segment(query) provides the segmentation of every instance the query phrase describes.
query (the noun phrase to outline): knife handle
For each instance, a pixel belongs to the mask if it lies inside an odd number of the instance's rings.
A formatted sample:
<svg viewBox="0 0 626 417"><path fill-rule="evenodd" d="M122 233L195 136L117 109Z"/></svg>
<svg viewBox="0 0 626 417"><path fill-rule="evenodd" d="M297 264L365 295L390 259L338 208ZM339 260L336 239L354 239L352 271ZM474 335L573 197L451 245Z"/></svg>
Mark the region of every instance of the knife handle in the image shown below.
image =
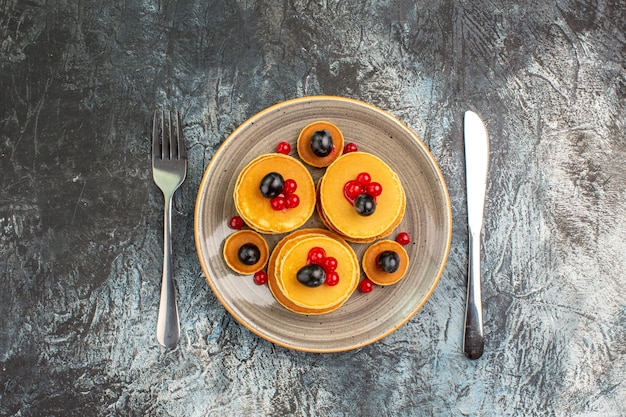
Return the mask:
<svg viewBox="0 0 626 417"><path fill-rule="evenodd" d="M484 340L482 310L480 270L480 230L475 233L470 229L468 278L467 293L466 314L464 336L464 345L463 349L466 356L470 359L477 359L481 357L484 349Z"/></svg>

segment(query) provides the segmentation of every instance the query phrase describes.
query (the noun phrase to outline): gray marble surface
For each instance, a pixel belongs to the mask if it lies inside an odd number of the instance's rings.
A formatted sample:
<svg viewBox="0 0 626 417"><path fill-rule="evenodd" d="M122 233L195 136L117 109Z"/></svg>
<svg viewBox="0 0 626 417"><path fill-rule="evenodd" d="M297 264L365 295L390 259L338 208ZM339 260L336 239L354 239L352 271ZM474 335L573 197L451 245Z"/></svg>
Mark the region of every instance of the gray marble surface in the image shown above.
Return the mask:
<svg viewBox="0 0 626 417"><path fill-rule="evenodd" d="M5 416L265 416L518 416L626 416L626 170L626 69L626 3L622 0L533 2L483 1L233 1L81 1L0 1L0 415ZM284 349L254 335L225 312L203 278L193 242L193 209L200 178L218 145L241 123L265 107L295 97L319 94L339 95L367 101L397 116L423 139L439 163L449 187L454 220L451 252L441 282L422 310L393 335L360 349L336 354L311 354ZM154 340L161 265L162 197L150 178L150 119L155 107L176 105L182 112L190 164L187 180L175 198L174 250L183 337L177 350L165 351ZM467 264L467 242L462 121L465 109L476 110L486 121L492 138L483 257L486 347L483 358L470 362L461 352Z"/></svg>

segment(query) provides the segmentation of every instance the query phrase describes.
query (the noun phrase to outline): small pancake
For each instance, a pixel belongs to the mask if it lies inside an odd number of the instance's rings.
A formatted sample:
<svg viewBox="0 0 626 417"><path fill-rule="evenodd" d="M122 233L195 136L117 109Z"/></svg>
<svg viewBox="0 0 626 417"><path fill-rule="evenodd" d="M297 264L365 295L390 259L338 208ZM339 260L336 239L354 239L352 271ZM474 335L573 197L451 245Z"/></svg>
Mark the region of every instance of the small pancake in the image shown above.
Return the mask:
<svg viewBox="0 0 626 417"><path fill-rule="evenodd" d="M227 238L224 243L223 256L226 263L233 271L242 275L249 275L261 270L265 267L269 257L269 251L267 243L263 237L256 232L249 230L241 230L234 233ZM247 243L251 243L258 247L260 252L259 261L252 265L246 265L240 261L238 254L240 247Z"/></svg>
<svg viewBox="0 0 626 417"><path fill-rule="evenodd" d="M409 266L409 258L405 249L397 242L390 240L381 240L369 246L363 254L362 264L363 270L367 277L373 282L378 285L389 285L397 283L404 277ZM400 261L398 270L392 273L388 273L380 269L377 264L377 258L383 251L393 251L399 255Z"/></svg>
<svg viewBox="0 0 626 417"><path fill-rule="evenodd" d="M330 122L323 121L319 121L310 124L301 130L297 140L297 150L300 157L304 162L312 166L320 168L327 167L343 153L344 141L343 135L339 128ZM333 142L333 149L330 154L324 157L320 157L314 154L310 145L310 139L315 132L325 130L330 134Z"/></svg>

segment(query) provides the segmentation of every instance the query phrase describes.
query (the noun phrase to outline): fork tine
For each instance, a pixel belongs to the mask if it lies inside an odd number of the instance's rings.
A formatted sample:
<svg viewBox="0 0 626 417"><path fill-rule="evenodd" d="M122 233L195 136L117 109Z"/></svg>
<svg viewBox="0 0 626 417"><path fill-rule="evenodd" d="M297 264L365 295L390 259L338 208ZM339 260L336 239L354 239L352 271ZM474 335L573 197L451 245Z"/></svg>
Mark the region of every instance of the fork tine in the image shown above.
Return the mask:
<svg viewBox="0 0 626 417"><path fill-rule="evenodd" d="M181 122L181 117L179 112L178 111L176 112L177 118L177 129L178 133L177 137L178 141L178 158L181 159L186 159L186 152L184 140L183 130Z"/></svg>
<svg viewBox="0 0 626 417"><path fill-rule="evenodd" d="M174 136L174 130L172 122L172 114L171 110L168 110L168 134L169 154L169 158L173 160L174 159L176 159L175 151Z"/></svg>
<svg viewBox="0 0 626 417"><path fill-rule="evenodd" d="M160 149L158 136L157 113L156 109L153 116L152 143L152 157L153 161L156 159L160 159L161 156L159 150Z"/></svg>
<svg viewBox="0 0 626 417"><path fill-rule="evenodd" d="M161 112L161 126L162 148L162 153L161 157L164 159L169 158L169 144L170 140L169 136L166 132L166 128L165 115L163 109Z"/></svg>

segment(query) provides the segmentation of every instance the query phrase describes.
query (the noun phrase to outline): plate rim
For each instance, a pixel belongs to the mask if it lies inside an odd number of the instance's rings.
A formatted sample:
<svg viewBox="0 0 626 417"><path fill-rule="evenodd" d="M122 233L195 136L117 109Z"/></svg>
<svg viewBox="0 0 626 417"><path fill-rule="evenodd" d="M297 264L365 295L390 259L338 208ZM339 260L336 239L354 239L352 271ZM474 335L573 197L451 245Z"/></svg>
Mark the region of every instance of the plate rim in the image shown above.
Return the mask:
<svg viewBox="0 0 626 417"><path fill-rule="evenodd" d="M194 212L194 238L197 256L205 279L215 296L228 313L242 325L254 334L274 344L293 350L314 353L330 353L343 352L360 348L376 342L390 335L409 321L423 306L430 299L442 276L450 254L452 238L452 229L453 223L451 202L447 185L441 169L429 149L416 133L394 115L376 106L363 101L347 97L328 95L298 97L282 101L267 107L249 117L232 131L217 148L203 173L196 197ZM446 239L445 254L434 281L423 298L404 319L397 322L386 331L370 339L347 346L324 348L307 347L288 343L274 338L251 325L233 310L224 299L213 283L206 264L201 254L201 239L199 235L199 222L201 202L201 193L210 179L209 174L212 170L214 164L227 146L248 124L282 107L287 107L301 102L330 101L346 102L369 108L401 126L423 150L430 161L442 186L449 222Z"/></svg>

